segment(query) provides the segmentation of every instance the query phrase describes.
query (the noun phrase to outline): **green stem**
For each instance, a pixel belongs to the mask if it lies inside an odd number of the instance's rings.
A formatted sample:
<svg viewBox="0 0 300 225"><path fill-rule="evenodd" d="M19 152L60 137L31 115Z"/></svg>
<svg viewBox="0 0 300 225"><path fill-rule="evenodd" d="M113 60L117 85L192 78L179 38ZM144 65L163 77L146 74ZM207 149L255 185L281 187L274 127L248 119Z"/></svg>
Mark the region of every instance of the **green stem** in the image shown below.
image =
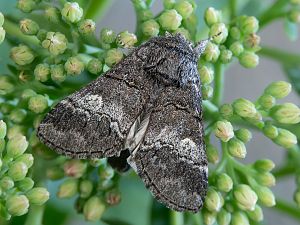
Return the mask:
<svg viewBox="0 0 300 225"><path fill-rule="evenodd" d="M44 205L39 206L35 205L32 205L30 208L29 212L26 218L26 221L24 225L39 225L43 224L42 222L44 211Z"/></svg>
<svg viewBox="0 0 300 225"><path fill-rule="evenodd" d="M286 165L274 171L273 174L276 178L276 179L291 175L293 175L295 172L295 168L293 164L291 165Z"/></svg>
<svg viewBox="0 0 300 225"><path fill-rule="evenodd" d="M139 44L140 43L141 43L143 39L143 35L141 25L142 23L143 11L148 8L147 4L144 2L137 0L131 0L135 10L136 18L136 30L135 32L137 36Z"/></svg>
<svg viewBox="0 0 300 225"><path fill-rule="evenodd" d="M237 14L237 0L229 0L230 14L231 20L235 18Z"/></svg>
<svg viewBox="0 0 300 225"><path fill-rule="evenodd" d="M94 20L98 22L99 22L104 15L104 12L110 7L113 2L112 0L91 0L88 5L85 12L85 18L93 19Z"/></svg>
<svg viewBox="0 0 300 225"><path fill-rule="evenodd" d="M210 101L208 100L203 100L202 103L204 110L205 114L204 112L205 119L206 118L210 120L217 120L219 118L219 114L218 107Z"/></svg>
<svg viewBox="0 0 300 225"><path fill-rule="evenodd" d="M258 54L262 56L267 57L280 62L283 64L288 64L299 65L300 63L300 55L298 54L289 53L289 52L278 49L266 47L262 47Z"/></svg>
<svg viewBox="0 0 300 225"><path fill-rule="evenodd" d="M300 220L300 209L283 200L277 198L276 200L276 204L273 208L277 210L287 214L295 219Z"/></svg>
<svg viewBox="0 0 300 225"><path fill-rule="evenodd" d="M170 213L171 225L184 225L184 216L183 216L184 214L180 212L178 212L171 210Z"/></svg>
<svg viewBox="0 0 300 225"><path fill-rule="evenodd" d="M214 88L214 93L212 101L215 105L219 106L222 101L223 94L224 90L224 66L219 62L218 61L215 65L215 71Z"/></svg>

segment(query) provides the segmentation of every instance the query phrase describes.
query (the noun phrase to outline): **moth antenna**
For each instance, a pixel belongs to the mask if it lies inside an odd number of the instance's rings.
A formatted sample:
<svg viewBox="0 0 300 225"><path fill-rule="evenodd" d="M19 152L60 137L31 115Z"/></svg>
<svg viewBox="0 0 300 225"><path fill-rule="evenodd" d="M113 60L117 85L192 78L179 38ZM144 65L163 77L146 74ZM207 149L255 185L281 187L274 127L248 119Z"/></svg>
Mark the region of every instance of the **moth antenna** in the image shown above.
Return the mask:
<svg viewBox="0 0 300 225"><path fill-rule="evenodd" d="M216 37L220 35L221 35L222 32L220 32L217 34L212 36L207 39L199 41L196 45L193 50L198 57L202 54L203 54L206 48L207 44L211 41Z"/></svg>

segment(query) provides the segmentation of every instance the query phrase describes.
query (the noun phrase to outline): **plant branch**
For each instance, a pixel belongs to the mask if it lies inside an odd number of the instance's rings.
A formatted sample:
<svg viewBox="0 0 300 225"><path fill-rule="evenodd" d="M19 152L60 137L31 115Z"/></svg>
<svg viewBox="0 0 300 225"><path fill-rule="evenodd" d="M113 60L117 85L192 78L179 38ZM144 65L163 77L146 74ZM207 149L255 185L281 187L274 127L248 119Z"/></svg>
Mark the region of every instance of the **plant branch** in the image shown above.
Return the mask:
<svg viewBox="0 0 300 225"><path fill-rule="evenodd" d="M229 0L230 14L231 20L232 20L236 17L237 13L237 0Z"/></svg>
<svg viewBox="0 0 300 225"><path fill-rule="evenodd" d="M171 225L184 225L184 218L183 213L174 211L172 210L170 210Z"/></svg>
<svg viewBox="0 0 300 225"><path fill-rule="evenodd" d="M26 218L26 221L24 225L39 225L43 224L42 222L44 211L44 205L39 206L35 205L32 205L30 208L29 212Z"/></svg>
<svg viewBox="0 0 300 225"><path fill-rule="evenodd" d="M287 214L295 219L300 220L300 209L295 207L296 206L291 205L291 203L289 203L283 200L277 198L276 200L276 204L273 208L286 214Z"/></svg>
<svg viewBox="0 0 300 225"><path fill-rule="evenodd" d="M262 47L262 49L257 53L262 56L267 57L274 60L286 65L287 64L295 64L299 65L300 63L300 56L299 54L289 53L289 52L278 49L267 47Z"/></svg>
<svg viewBox="0 0 300 225"><path fill-rule="evenodd" d="M222 101L222 98L224 90L224 66L219 62L218 61L215 65L215 71L214 88L214 93L212 101L215 105L219 106Z"/></svg>
<svg viewBox="0 0 300 225"><path fill-rule="evenodd" d="M85 18L92 19L98 22L101 20L104 15L104 12L110 7L113 2L112 0L91 0L89 3L85 12Z"/></svg>

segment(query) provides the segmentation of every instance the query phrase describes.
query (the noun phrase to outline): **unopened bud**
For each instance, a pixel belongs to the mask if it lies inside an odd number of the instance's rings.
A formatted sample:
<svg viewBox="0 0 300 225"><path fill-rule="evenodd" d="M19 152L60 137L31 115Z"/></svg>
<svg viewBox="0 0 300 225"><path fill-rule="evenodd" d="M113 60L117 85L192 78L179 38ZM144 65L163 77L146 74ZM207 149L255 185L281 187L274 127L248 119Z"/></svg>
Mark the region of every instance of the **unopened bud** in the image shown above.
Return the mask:
<svg viewBox="0 0 300 225"><path fill-rule="evenodd" d="M238 57L243 53L244 49L243 44L238 41L237 41L232 44L231 45L229 49L231 50L234 56Z"/></svg>
<svg viewBox="0 0 300 225"><path fill-rule="evenodd" d="M158 20L160 24L164 30L175 30L181 25L182 17L175 9L170 9L172 10L167 10L163 12L160 16Z"/></svg>
<svg viewBox="0 0 300 225"><path fill-rule="evenodd" d="M57 65L52 65L50 68L51 79L54 81L59 82L63 82L66 78L65 72L64 70L64 66L61 64Z"/></svg>
<svg viewBox="0 0 300 225"><path fill-rule="evenodd" d="M239 130L235 131L235 134L237 138L245 143L249 142L252 138L252 134L249 130L245 128L240 128L242 129L237 129Z"/></svg>
<svg viewBox="0 0 300 225"><path fill-rule="evenodd" d="M213 88L209 85L203 85L201 88L202 96L204 100L210 99L213 95Z"/></svg>
<svg viewBox="0 0 300 225"><path fill-rule="evenodd" d="M29 206L29 202L26 196L24 195L14 195L8 198L6 203L6 207L9 213L14 216L20 216L26 214L28 211Z"/></svg>
<svg viewBox="0 0 300 225"><path fill-rule="evenodd" d="M220 209L222 210L218 213L217 217L217 221L218 225L229 225L231 220L231 214L224 209Z"/></svg>
<svg viewBox="0 0 300 225"><path fill-rule="evenodd" d="M159 33L159 28L160 28L158 23L155 20L151 19L153 20L148 20L142 24L142 28L143 34L150 37L157 36Z"/></svg>
<svg viewBox="0 0 300 225"><path fill-rule="evenodd" d="M94 33L96 28L96 25L94 21L90 19L88 19L81 21L78 25L78 29L79 33L81 33L83 35L90 35Z"/></svg>
<svg viewBox="0 0 300 225"><path fill-rule="evenodd" d="M211 225L215 224L216 220L216 216L217 216L216 212L212 212L205 210L203 212L203 219L204 225Z"/></svg>
<svg viewBox="0 0 300 225"><path fill-rule="evenodd" d="M213 212L218 212L221 208L222 206L220 196L217 191L216 192L213 188L209 188L207 192L207 194L204 205L205 205L206 209Z"/></svg>
<svg viewBox="0 0 300 225"><path fill-rule="evenodd" d="M5 176L1 178L0 181L0 186L1 190L5 191L9 190L14 187L14 182L12 178L8 176Z"/></svg>
<svg viewBox="0 0 300 225"><path fill-rule="evenodd" d="M231 225L250 225L249 220L245 214L239 211L235 212L232 215Z"/></svg>
<svg viewBox="0 0 300 225"><path fill-rule="evenodd" d="M275 199L275 197L272 191L267 187L262 186L258 186L255 191L261 204L267 207L271 207L275 205L276 204Z"/></svg>
<svg viewBox="0 0 300 225"><path fill-rule="evenodd" d="M257 111L254 104L248 100L241 98L236 100L232 103L235 113L242 117L247 117L249 118L254 117L257 112Z"/></svg>
<svg viewBox="0 0 300 225"><path fill-rule="evenodd" d="M193 12L193 8L192 4L187 1L182 1L178 2L175 6L176 11L181 15L183 19L185 19L189 17L190 17L190 16Z"/></svg>
<svg viewBox="0 0 300 225"><path fill-rule="evenodd" d="M272 139L276 138L278 135L278 128L274 126L271 124L267 124L263 127L263 131L264 135L266 135L268 138Z"/></svg>
<svg viewBox="0 0 300 225"><path fill-rule="evenodd" d="M205 11L205 15L204 17L205 21L208 26L212 26L212 25L221 21L221 15L220 11L217 10L211 7L210 7Z"/></svg>
<svg viewBox="0 0 300 225"><path fill-rule="evenodd" d="M31 178L27 177L22 180L18 182L17 182L16 186L19 187L17 188L24 192L26 192L32 189L34 185L34 181Z"/></svg>
<svg viewBox="0 0 300 225"><path fill-rule="evenodd" d="M23 154L19 156L15 159L15 162L22 162L26 164L27 168L31 168L33 164L34 160L34 158L32 154L26 153L27 154Z"/></svg>
<svg viewBox="0 0 300 225"><path fill-rule="evenodd" d="M19 123L23 122L26 117L27 113L24 109L20 109L16 108L17 109L12 110L9 115L9 119L13 122L15 123Z"/></svg>
<svg viewBox="0 0 300 225"><path fill-rule="evenodd" d="M238 207L243 210L247 210L251 211L255 209L255 206L258 199L258 197L254 191L250 188L250 186L243 184L239 184L235 189L233 195L234 193L234 198L236 199Z"/></svg>
<svg viewBox="0 0 300 225"><path fill-rule="evenodd" d="M205 66L201 66L198 70L202 84L210 84L214 79L214 71L211 67Z"/></svg>
<svg viewBox="0 0 300 225"><path fill-rule="evenodd" d="M257 181L260 185L270 187L275 186L276 182L275 177L270 172L267 172L263 173L257 173L255 177Z"/></svg>
<svg viewBox="0 0 300 225"><path fill-rule="evenodd" d="M48 106L48 102L46 97L42 95L38 95L31 97L28 102L28 108L35 113L40 113L44 112L44 111Z"/></svg>
<svg viewBox="0 0 300 225"><path fill-rule="evenodd" d="M5 38L6 32L1 26L0 28L0 45L4 40Z"/></svg>
<svg viewBox="0 0 300 225"><path fill-rule="evenodd" d="M275 143L276 143L281 146L285 148L290 148L296 145L297 143L297 138L294 134L289 131L285 129L278 128L278 136L274 139Z"/></svg>
<svg viewBox="0 0 300 225"><path fill-rule="evenodd" d="M26 150L28 146L28 141L27 141L25 136L23 136L19 135L21 136L16 136L9 140L7 144L7 153L9 157L14 158L15 158L23 154Z"/></svg>
<svg viewBox="0 0 300 225"><path fill-rule="evenodd" d="M215 135L224 142L226 142L230 140L234 135L233 128L230 122L229 122L225 120L221 121L218 121L215 126Z"/></svg>
<svg viewBox="0 0 300 225"><path fill-rule="evenodd" d="M116 36L115 32L109 29L104 28L104 29L101 30L100 37L103 42L107 44L110 44L114 42L116 38Z"/></svg>
<svg viewBox="0 0 300 225"><path fill-rule="evenodd" d="M14 47L12 48L10 54L11 59L17 64L21 66L27 65L33 62L34 58L35 58L34 54L30 48L25 45L20 45L16 47Z"/></svg>
<svg viewBox="0 0 300 225"><path fill-rule="evenodd" d="M41 187L36 187L38 188L34 188L27 192L26 195L30 203L36 205L41 205L45 203L49 198L49 193L46 189Z"/></svg>
<svg viewBox="0 0 300 225"><path fill-rule="evenodd" d="M258 160L254 163L254 167L257 171L262 172L268 172L272 170L275 166L274 162L268 159L259 159L261 160Z"/></svg>
<svg viewBox="0 0 300 225"><path fill-rule="evenodd" d="M280 99L285 97L290 93L292 88L290 83L283 81L276 81L278 82L273 82L265 89L264 93L272 96L277 99Z"/></svg>
<svg viewBox="0 0 300 225"><path fill-rule="evenodd" d="M92 59L88 62L87 69L88 71L93 74L98 75L101 73L102 69L102 63L100 59Z"/></svg>
<svg viewBox="0 0 300 225"><path fill-rule="evenodd" d="M108 203L110 205L115 205L119 204L121 200L121 196L119 191L115 190L110 190L112 191L107 192L105 196L106 203Z"/></svg>
<svg viewBox="0 0 300 225"><path fill-rule="evenodd" d="M233 182L230 176L229 176L225 173L221 173L223 174L218 175L216 185L218 189L219 190L224 192L228 192L232 189L233 185Z"/></svg>
<svg viewBox="0 0 300 225"><path fill-rule="evenodd" d="M70 198L77 194L78 186L78 180L76 179L67 179L60 185L57 193L57 197L62 198Z"/></svg>
<svg viewBox="0 0 300 225"><path fill-rule="evenodd" d="M103 214L105 210L105 205L99 197L95 196L94 196L89 199L88 200L84 205L83 212L84 216L87 221L98 221L101 217Z"/></svg>
<svg viewBox="0 0 300 225"><path fill-rule="evenodd" d="M233 108L231 104L225 104L223 105L219 108L220 115L225 119L228 119L233 116Z"/></svg>
<svg viewBox="0 0 300 225"><path fill-rule="evenodd" d="M246 17L241 20L241 22L240 26L241 30L244 34L248 34L255 33L258 31L259 27L259 22L255 17L251 16L250 17Z"/></svg>
<svg viewBox="0 0 300 225"><path fill-rule="evenodd" d="M211 62L216 62L219 57L220 53L219 47L216 45L210 42L207 45L207 46L204 52L204 56L206 61Z"/></svg>
<svg viewBox="0 0 300 225"><path fill-rule="evenodd" d="M218 44L221 44L225 42L227 38L228 34L228 29L227 29L225 24L223 23L216 23L212 25L210 29L210 34L209 32L210 37L212 37L214 42Z"/></svg>
<svg viewBox="0 0 300 225"><path fill-rule="evenodd" d="M223 64L226 64L232 61L233 54L230 50L226 49L222 49L220 55L220 59Z"/></svg>
<svg viewBox="0 0 300 225"><path fill-rule="evenodd" d="M107 51L105 59L105 64L106 62L107 66L111 67L119 62L120 62L123 57L123 53L120 50L116 49L111 49Z"/></svg>
<svg viewBox="0 0 300 225"><path fill-rule="evenodd" d="M293 23L300 23L300 10L298 9L291 9L288 13L287 15L290 22L291 21Z"/></svg>
<svg viewBox="0 0 300 225"><path fill-rule="evenodd" d="M35 8L36 4L34 0L19 0L17 4L17 8L21 10L23 12L28 13L30 12Z"/></svg>
<svg viewBox="0 0 300 225"><path fill-rule="evenodd" d="M263 109L268 110L274 106L276 102L276 99L271 95L267 94L263 94L258 100L259 104L261 105Z"/></svg>
<svg viewBox="0 0 300 225"><path fill-rule="evenodd" d="M37 23L30 19L24 19L20 21L20 29L24 34L29 35L36 35L38 33L39 29L39 25Z"/></svg>
<svg viewBox="0 0 300 225"><path fill-rule="evenodd" d="M81 8L77 2L66 2L61 12L63 18L67 21L72 23L76 23L80 21L83 15L83 9Z"/></svg>
<svg viewBox="0 0 300 225"><path fill-rule="evenodd" d="M270 113L270 115L272 118L280 123L285 124L296 124L300 122L300 109L295 104L291 103L285 103L281 105L277 105L271 108Z"/></svg>
<svg viewBox="0 0 300 225"><path fill-rule="evenodd" d="M82 176L85 172L87 168L87 164L84 162L80 160L72 159L74 160L67 161L64 165L64 171L66 175L71 177L78 178Z"/></svg>
<svg viewBox="0 0 300 225"><path fill-rule="evenodd" d="M78 75L82 73L84 69L84 64L79 58L74 56L75 57L70 57L67 61L64 66L65 69L67 74L73 76Z"/></svg>
<svg viewBox="0 0 300 225"><path fill-rule="evenodd" d="M229 30L231 31L229 32L231 37L236 40L240 40L241 36L241 30L240 32L239 28L235 27L233 27Z"/></svg>
<svg viewBox="0 0 300 225"><path fill-rule="evenodd" d="M247 214L250 219L256 222L260 222L263 221L263 212L260 206L256 205L254 210L252 211L247 211Z"/></svg>
<svg viewBox="0 0 300 225"><path fill-rule="evenodd" d="M206 152L208 160L209 163L216 164L219 162L219 157L217 148L212 145L209 144L206 149Z"/></svg>
<svg viewBox="0 0 300 225"><path fill-rule="evenodd" d="M52 55L56 56L60 54L63 54L67 48L68 41L66 37L62 34L58 32L48 32L46 36L46 38L42 43L42 47L48 49L48 50Z"/></svg>
<svg viewBox="0 0 300 225"><path fill-rule="evenodd" d="M240 64L246 68L255 68L259 63L259 59L258 55L255 54L255 53L247 51L245 51L239 56L239 60Z"/></svg>
<svg viewBox="0 0 300 225"><path fill-rule="evenodd" d="M58 180L63 178L64 176L64 172L61 168L55 167L50 167L52 168L48 168L46 172L46 177L52 180Z"/></svg>
<svg viewBox="0 0 300 225"><path fill-rule="evenodd" d="M50 68L48 64L44 63L45 64L38 64L35 69L34 71L35 79L39 81L44 82L48 80L49 78L50 72Z"/></svg>
<svg viewBox="0 0 300 225"><path fill-rule="evenodd" d="M89 197L92 192L93 188L93 184L92 181L88 180L84 180L80 182L79 188L80 196L81 198L85 198Z"/></svg>
<svg viewBox="0 0 300 225"><path fill-rule="evenodd" d="M261 37L257 35L253 33L248 35L244 38L244 42L243 43L245 48L248 49L255 50L253 51L259 50L260 38Z"/></svg>
<svg viewBox="0 0 300 225"><path fill-rule="evenodd" d="M244 143L238 139L234 138L233 138L229 140L228 145L228 150L231 155L238 158L245 158L247 153L246 148Z"/></svg>
<svg viewBox="0 0 300 225"><path fill-rule="evenodd" d="M46 18L49 22L55 23L59 23L60 22L60 18L59 11L57 8L53 7L47 7L45 10L45 14L44 14Z"/></svg>

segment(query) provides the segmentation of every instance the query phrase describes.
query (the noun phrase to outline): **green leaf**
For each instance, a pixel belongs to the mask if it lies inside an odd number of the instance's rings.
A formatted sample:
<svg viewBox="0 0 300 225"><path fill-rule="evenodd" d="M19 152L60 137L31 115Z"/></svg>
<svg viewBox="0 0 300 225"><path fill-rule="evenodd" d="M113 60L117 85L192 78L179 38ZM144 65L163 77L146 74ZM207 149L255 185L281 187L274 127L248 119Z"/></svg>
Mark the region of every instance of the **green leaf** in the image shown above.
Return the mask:
<svg viewBox="0 0 300 225"><path fill-rule="evenodd" d="M298 38L298 24L290 22L288 19L285 19L284 22L284 29L285 33L291 42L292 41L296 41Z"/></svg>
<svg viewBox="0 0 300 225"><path fill-rule="evenodd" d="M287 75L294 89L300 96L300 75L299 77L300 71L300 66L298 65L299 66L285 65L287 66L283 66L283 69Z"/></svg>

